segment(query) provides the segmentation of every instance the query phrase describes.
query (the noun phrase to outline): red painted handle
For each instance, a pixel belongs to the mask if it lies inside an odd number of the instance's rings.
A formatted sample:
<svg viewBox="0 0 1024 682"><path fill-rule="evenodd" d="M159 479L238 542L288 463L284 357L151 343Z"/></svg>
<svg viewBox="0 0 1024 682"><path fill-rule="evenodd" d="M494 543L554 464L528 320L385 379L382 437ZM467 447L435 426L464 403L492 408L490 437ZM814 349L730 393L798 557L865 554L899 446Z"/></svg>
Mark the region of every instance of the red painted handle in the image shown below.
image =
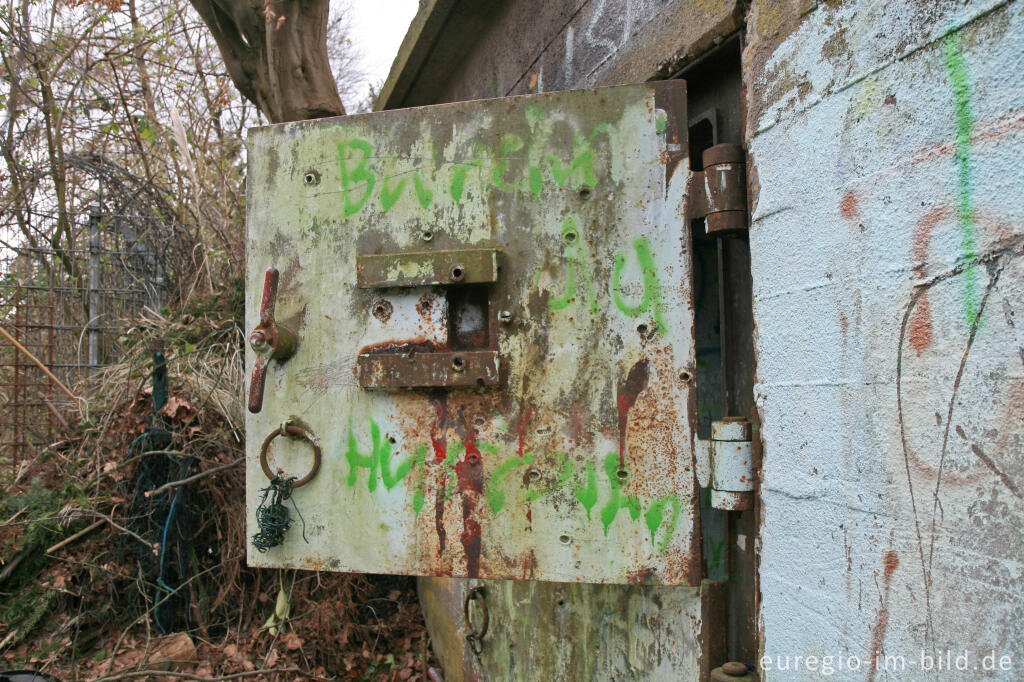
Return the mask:
<svg viewBox="0 0 1024 682"><path fill-rule="evenodd" d="M275 308L278 289L279 271L271 266L266 272L260 310L260 322L250 335L249 340L251 346L257 354L250 385L248 410L255 414L261 411L265 386L267 366L271 358L282 362L290 357L296 351L297 341L295 334L286 326L277 324L275 320Z"/></svg>
<svg viewBox="0 0 1024 682"><path fill-rule="evenodd" d="M253 369L252 379L250 384L248 408L250 412L257 413L261 412L264 393L267 363L263 355L257 355Z"/></svg>

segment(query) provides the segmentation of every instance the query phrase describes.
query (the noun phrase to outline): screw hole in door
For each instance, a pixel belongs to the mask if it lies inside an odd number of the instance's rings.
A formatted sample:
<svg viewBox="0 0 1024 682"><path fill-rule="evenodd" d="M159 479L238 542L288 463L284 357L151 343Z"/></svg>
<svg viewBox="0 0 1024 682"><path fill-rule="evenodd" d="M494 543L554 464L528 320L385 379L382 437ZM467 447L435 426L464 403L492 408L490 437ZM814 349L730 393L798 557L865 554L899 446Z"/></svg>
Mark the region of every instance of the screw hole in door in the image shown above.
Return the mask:
<svg viewBox="0 0 1024 682"><path fill-rule="evenodd" d="M373 316L383 323L385 323L389 320L393 313L393 305L387 300L382 299L375 302L371 308Z"/></svg>
<svg viewBox="0 0 1024 682"><path fill-rule="evenodd" d="M464 266L460 265L456 265L451 268L450 276L453 281L461 281L465 275L465 271Z"/></svg>
<svg viewBox="0 0 1024 682"><path fill-rule="evenodd" d="M690 372L684 371L679 374L679 378L683 383L688 383L692 380L692 376Z"/></svg>
<svg viewBox="0 0 1024 682"><path fill-rule="evenodd" d="M582 188L579 192L579 197L584 200L588 199L591 195L591 190L588 188Z"/></svg>
<svg viewBox="0 0 1024 682"><path fill-rule="evenodd" d="M452 361L452 367L454 371L458 372L462 372L465 368L465 364L463 358L456 356Z"/></svg>
<svg viewBox="0 0 1024 682"><path fill-rule="evenodd" d="M432 231L428 230L424 230L421 234L421 238L424 242L428 242L432 240L434 235Z"/></svg>
<svg viewBox="0 0 1024 682"><path fill-rule="evenodd" d="M308 186L317 186L320 182L320 177L319 173L315 170L310 170L305 173L303 180L304 184Z"/></svg>
<svg viewBox="0 0 1024 682"><path fill-rule="evenodd" d="M628 472L624 469L619 469L616 473L617 478L621 481L625 480L628 476Z"/></svg>
<svg viewBox="0 0 1024 682"><path fill-rule="evenodd" d="M564 233L563 238L566 244L572 244L576 241L577 237L577 233L573 231L568 231Z"/></svg>
<svg viewBox="0 0 1024 682"><path fill-rule="evenodd" d="M569 545L571 542L571 538L568 534L563 534L559 536L559 542L564 545Z"/></svg>

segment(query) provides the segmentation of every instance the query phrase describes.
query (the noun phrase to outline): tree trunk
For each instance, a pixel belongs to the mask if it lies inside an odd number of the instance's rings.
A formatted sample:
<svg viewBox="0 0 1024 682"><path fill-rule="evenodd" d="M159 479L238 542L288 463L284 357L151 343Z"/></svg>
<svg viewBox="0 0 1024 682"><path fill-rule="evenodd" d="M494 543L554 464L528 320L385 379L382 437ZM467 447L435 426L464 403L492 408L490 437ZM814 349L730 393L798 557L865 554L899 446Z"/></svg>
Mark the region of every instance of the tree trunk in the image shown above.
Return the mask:
<svg viewBox="0 0 1024 682"><path fill-rule="evenodd" d="M272 123L345 115L330 67L326 47L329 0L274 0L265 5L261 0L190 0L216 40L230 76L241 94L254 103Z"/></svg>

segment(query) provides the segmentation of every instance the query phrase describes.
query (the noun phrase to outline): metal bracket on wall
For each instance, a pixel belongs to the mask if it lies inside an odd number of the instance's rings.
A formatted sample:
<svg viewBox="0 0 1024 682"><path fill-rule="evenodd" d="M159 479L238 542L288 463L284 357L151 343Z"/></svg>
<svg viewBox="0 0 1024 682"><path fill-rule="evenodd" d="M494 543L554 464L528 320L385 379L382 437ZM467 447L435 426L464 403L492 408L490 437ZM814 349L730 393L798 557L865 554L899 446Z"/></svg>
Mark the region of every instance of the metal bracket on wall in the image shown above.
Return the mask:
<svg viewBox="0 0 1024 682"><path fill-rule="evenodd" d="M712 423L712 440L696 440L696 469L699 485L710 490L712 508L730 511L741 511L753 508L756 483L750 421L744 418L729 417Z"/></svg>
<svg viewBox="0 0 1024 682"><path fill-rule="evenodd" d="M718 144L703 151L703 171L696 171L692 174L690 193L691 200L690 219L705 219L707 235L722 236L748 230L745 150L736 144Z"/></svg>

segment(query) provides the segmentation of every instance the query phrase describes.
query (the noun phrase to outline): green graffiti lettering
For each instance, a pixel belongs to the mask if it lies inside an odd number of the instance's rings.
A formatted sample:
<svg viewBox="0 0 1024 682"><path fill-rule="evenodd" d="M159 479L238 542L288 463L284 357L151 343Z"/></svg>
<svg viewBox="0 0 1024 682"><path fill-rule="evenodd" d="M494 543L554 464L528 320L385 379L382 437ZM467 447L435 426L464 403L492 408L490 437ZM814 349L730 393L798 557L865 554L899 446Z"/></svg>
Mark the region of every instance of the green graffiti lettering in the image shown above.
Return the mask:
<svg viewBox="0 0 1024 682"><path fill-rule="evenodd" d="M479 168L483 165L479 159L467 162L454 164L450 186L450 194L453 200L456 204L460 203L463 195L466 177L471 168Z"/></svg>
<svg viewBox="0 0 1024 682"><path fill-rule="evenodd" d="M412 503L415 517L418 518L425 501L426 477L426 459L427 447L424 443L417 451L417 456L422 448L422 459L418 468L418 472L413 492L413 496Z"/></svg>
<svg viewBox="0 0 1024 682"><path fill-rule="evenodd" d="M567 483L572 476L574 469L572 461L563 453L555 453L556 458L558 458L561 469L555 481L551 484L542 488L532 489L527 490L524 497L527 502L532 502L552 494Z"/></svg>
<svg viewBox="0 0 1024 682"><path fill-rule="evenodd" d="M359 451L354 432L350 423L347 446L345 457L349 465L349 474L347 480L347 485L352 486L356 484L359 468L365 468L369 470L368 488L372 493L376 488L378 476L376 471L377 463L376 453L373 450L369 456L362 455Z"/></svg>
<svg viewBox="0 0 1024 682"><path fill-rule="evenodd" d="M681 502L677 497L670 495L661 498L652 503L645 514L645 520L651 535L651 540L659 552L665 552L670 539L674 535L681 509ZM669 504L673 507L660 542L655 541L656 534L664 519L664 507Z"/></svg>
<svg viewBox="0 0 1024 682"><path fill-rule="evenodd" d="M517 455L510 458L499 464L491 478L484 493L493 513L497 514L504 506L505 502L505 494L501 487L504 479L512 470L521 466L531 464L534 460L534 455L527 453L521 458Z"/></svg>
<svg viewBox="0 0 1024 682"><path fill-rule="evenodd" d="M624 252L617 252L614 257L614 265L611 285L614 301L619 310L629 317L636 317L651 309L658 333L664 333L666 328L662 313L661 287L657 275L657 270L651 253L650 246L645 237L638 237L634 242L633 246L641 271L643 286L643 294L640 303L635 306L631 306L623 299L621 289L621 274L625 266L626 256Z"/></svg>
<svg viewBox="0 0 1024 682"><path fill-rule="evenodd" d="M387 178L381 183L380 196L380 202L383 209L387 211L398 201L403 191L408 178L403 176L400 181L395 185L393 189L388 187L388 182L393 178Z"/></svg>
<svg viewBox="0 0 1024 682"><path fill-rule="evenodd" d="M532 131L535 129L537 125L543 121L546 116L546 112L544 108L535 104L527 104L525 107L525 116L527 123Z"/></svg>
<svg viewBox="0 0 1024 682"><path fill-rule="evenodd" d="M386 489L390 490L407 475L415 464L424 464L428 447L424 444L418 447L414 453L399 464L393 473L391 467L392 444L390 439L382 437L379 426L371 418L370 423L372 447L371 455L363 455L359 451L354 432L350 426L347 447L345 455L350 467L347 483L350 487L356 484L358 469L363 468L370 470L367 485L369 491L373 492L377 486L378 478L382 481Z"/></svg>
<svg viewBox="0 0 1024 682"><path fill-rule="evenodd" d="M542 188L543 182L542 174L539 168L531 165L528 170L528 184L535 200L539 200L540 193Z"/></svg>
<svg viewBox="0 0 1024 682"><path fill-rule="evenodd" d="M608 501L601 511L601 515L605 536L621 509L627 509L632 519L637 520L641 514L641 509L639 501L635 496L627 496L622 493L620 475L624 479L628 474L625 468L620 467L619 453L611 453L606 456L604 466L606 475L609 479L610 489L610 496Z"/></svg>
<svg viewBox="0 0 1024 682"><path fill-rule="evenodd" d="M340 166L340 174L344 200L344 216L349 217L362 209L371 195L375 185L376 177L367 167L369 160L373 154L373 149L368 141L361 139L355 139L338 145L338 150ZM360 153L357 165L351 169L349 165L350 158L349 149ZM364 183L362 193L353 199L353 190L357 189L360 183Z"/></svg>
<svg viewBox="0 0 1024 682"><path fill-rule="evenodd" d="M574 491L575 497L579 500L586 510L588 521L591 517L591 510L595 505L598 498L598 494L595 471L593 462L587 460L586 465L586 486L577 486Z"/></svg>
<svg viewBox="0 0 1024 682"><path fill-rule="evenodd" d="M568 216L562 223L561 231L564 248L565 270L566 274L565 291L562 296L549 298L548 305L553 310L562 310L569 306L576 298L577 278L579 271L583 274L584 285L589 301L589 307L592 314L597 312L597 302L592 283L590 271L585 258L586 246L581 233L574 218Z"/></svg>
<svg viewBox="0 0 1024 682"><path fill-rule="evenodd" d="M426 187L418 171L413 176L414 189L418 200L422 208L428 208L433 200L433 192L430 188Z"/></svg>
<svg viewBox="0 0 1024 682"><path fill-rule="evenodd" d="M551 167L552 176L559 187L565 187L570 178L579 170L581 178L581 185L593 188L597 183L593 167L593 150L588 147L580 151L575 152L573 158L568 164L564 164L555 155L548 155L548 160Z"/></svg>
<svg viewBox="0 0 1024 682"><path fill-rule="evenodd" d="M508 159L508 155L522 149L524 145L523 141L519 136L512 134L507 134L502 136L499 148L499 155L494 161L492 167L492 184L501 191L510 192L520 189L518 186L509 183L505 180L504 176L508 169L510 164Z"/></svg>

